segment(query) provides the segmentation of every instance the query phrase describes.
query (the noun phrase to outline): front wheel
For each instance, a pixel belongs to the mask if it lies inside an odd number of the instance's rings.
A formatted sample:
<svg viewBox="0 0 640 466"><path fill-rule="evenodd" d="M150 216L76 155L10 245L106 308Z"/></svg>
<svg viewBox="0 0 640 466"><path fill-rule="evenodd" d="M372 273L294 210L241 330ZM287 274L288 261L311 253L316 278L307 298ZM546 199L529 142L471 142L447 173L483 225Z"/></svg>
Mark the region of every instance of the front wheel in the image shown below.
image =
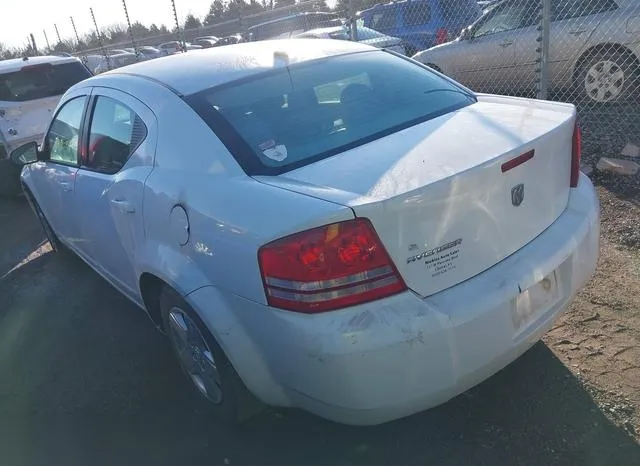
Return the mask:
<svg viewBox="0 0 640 466"><path fill-rule="evenodd" d="M617 102L629 98L638 82L638 66L635 58L627 54L614 51L612 52L600 52L585 60L582 64L577 74L576 86L582 95L590 102L601 104Z"/></svg>
<svg viewBox="0 0 640 466"><path fill-rule="evenodd" d="M261 410L263 406L247 389L217 342L197 314L176 291L166 286L161 293L160 304L164 326L174 352L183 371L199 394L205 405L217 419L228 425L235 425Z"/></svg>

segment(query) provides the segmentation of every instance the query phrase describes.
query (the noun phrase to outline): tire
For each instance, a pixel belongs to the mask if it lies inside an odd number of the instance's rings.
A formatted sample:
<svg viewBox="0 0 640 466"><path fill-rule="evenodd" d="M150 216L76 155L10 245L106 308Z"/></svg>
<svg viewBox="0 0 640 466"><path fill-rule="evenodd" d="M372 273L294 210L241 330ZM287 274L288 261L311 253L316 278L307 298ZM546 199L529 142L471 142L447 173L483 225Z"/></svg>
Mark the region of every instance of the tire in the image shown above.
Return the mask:
<svg viewBox="0 0 640 466"><path fill-rule="evenodd" d="M28 201L31 205L40 223L53 251L57 253L68 253L68 248L60 241L37 202L31 193L27 190L24 190Z"/></svg>
<svg viewBox="0 0 640 466"><path fill-rule="evenodd" d="M181 367L206 409L210 411L219 422L229 426L234 426L248 419L264 409L264 405L249 392L219 345L197 314L176 291L166 285L162 290L160 298L160 305L164 327L174 353Z"/></svg>
<svg viewBox="0 0 640 466"><path fill-rule="evenodd" d="M601 51L588 58L582 62L577 72L575 85L580 96L590 103L599 104L616 103L630 98L634 89L638 86L638 63L635 57L618 51L605 52Z"/></svg>

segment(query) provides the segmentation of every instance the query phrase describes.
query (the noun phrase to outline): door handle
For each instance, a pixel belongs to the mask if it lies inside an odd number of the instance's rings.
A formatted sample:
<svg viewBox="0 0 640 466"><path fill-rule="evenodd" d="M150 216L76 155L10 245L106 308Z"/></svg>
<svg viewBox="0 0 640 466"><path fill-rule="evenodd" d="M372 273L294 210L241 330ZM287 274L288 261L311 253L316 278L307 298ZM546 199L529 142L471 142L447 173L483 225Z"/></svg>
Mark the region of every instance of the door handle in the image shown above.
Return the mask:
<svg viewBox="0 0 640 466"><path fill-rule="evenodd" d="M569 30L569 34L573 35L578 36L588 31L585 29L575 29L570 31Z"/></svg>
<svg viewBox="0 0 640 466"><path fill-rule="evenodd" d="M510 46L513 45L513 41L508 41L508 40L498 44L500 47L505 48Z"/></svg>
<svg viewBox="0 0 640 466"><path fill-rule="evenodd" d="M117 208L121 213L135 213L135 207L129 202L125 200L117 199L113 199L115 200L111 200L111 204Z"/></svg>
<svg viewBox="0 0 640 466"><path fill-rule="evenodd" d="M72 187L71 183L63 181L58 182L58 183L61 187L61 189L65 192L71 192L73 188Z"/></svg>

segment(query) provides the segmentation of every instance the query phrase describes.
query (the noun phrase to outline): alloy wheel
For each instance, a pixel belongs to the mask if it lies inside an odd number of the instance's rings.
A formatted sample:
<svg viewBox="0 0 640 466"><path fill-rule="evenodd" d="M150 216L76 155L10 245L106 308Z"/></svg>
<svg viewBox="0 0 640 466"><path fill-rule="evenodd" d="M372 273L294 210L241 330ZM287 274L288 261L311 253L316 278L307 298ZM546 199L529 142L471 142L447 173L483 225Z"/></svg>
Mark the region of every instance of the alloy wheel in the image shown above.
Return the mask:
<svg viewBox="0 0 640 466"><path fill-rule="evenodd" d="M222 401L223 393L220 375L212 352L204 337L194 321L189 316L186 312L178 307L173 307L169 314L170 337L174 344L181 366L200 392L213 403L218 404Z"/></svg>

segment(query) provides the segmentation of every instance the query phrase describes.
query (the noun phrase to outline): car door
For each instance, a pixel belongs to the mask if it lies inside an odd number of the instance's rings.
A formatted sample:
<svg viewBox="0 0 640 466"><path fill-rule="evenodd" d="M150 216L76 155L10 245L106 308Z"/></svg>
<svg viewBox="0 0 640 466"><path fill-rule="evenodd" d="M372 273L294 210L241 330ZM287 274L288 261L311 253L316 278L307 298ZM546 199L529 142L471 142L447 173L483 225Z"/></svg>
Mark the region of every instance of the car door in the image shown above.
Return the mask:
<svg viewBox="0 0 640 466"><path fill-rule="evenodd" d="M59 238L73 247L80 241L78 234L75 213L75 182L79 164L79 155L81 146L83 121L89 97L86 90L81 90L67 96L64 103L60 105L47 131L41 149L43 159L28 166L29 185L40 207Z"/></svg>
<svg viewBox="0 0 640 466"><path fill-rule="evenodd" d="M80 234L87 240L82 244L81 255L109 280L126 294L135 297L138 289L135 256L139 246L144 240L142 209L144 184L153 167L157 128L155 116L150 109L133 96L117 90L104 88L95 88L89 106L87 122L88 148L82 159L76 178L76 214L80 220Z"/></svg>
<svg viewBox="0 0 640 466"><path fill-rule="evenodd" d="M553 3L552 12L552 22L550 32L550 68L549 77L552 84L570 84L573 76L572 65L585 48L598 26L604 18L617 9L616 3L612 0L557 0ZM622 21L619 28L623 27Z"/></svg>
<svg viewBox="0 0 640 466"><path fill-rule="evenodd" d="M507 93L512 90L514 84L515 56L516 42L520 29L525 9L521 1L505 2L496 7L488 13L472 27L469 39L460 41L458 53L452 71L453 76L467 86L477 91Z"/></svg>

